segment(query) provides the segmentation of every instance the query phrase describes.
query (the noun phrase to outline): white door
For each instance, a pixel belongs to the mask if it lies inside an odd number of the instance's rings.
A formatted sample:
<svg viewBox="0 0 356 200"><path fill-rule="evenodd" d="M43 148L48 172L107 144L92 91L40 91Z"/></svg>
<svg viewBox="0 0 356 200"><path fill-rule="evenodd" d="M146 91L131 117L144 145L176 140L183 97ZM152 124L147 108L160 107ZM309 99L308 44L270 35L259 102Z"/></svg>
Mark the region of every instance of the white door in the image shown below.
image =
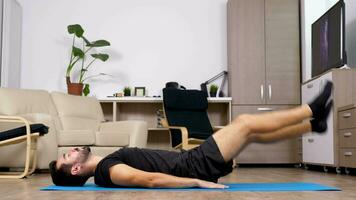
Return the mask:
<svg viewBox="0 0 356 200"><path fill-rule="evenodd" d="M327 164L334 165L334 155L333 124L333 110L332 110L327 120L328 124L328 129L326 132L321 134L317 133L310 133L303 136L303 162L309 163L322 164ZM330 72L302 86L302 102L307 103L311 102L322 90L327 80L332 80L332 73Z"/></svg>

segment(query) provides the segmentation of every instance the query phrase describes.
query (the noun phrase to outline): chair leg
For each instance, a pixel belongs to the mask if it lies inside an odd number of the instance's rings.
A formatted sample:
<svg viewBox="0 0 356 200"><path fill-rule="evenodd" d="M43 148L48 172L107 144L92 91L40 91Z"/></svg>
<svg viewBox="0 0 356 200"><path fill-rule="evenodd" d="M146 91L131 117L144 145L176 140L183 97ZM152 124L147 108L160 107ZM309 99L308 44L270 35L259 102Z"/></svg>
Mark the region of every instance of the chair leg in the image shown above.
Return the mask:
<svg viewBox="0 0 356 200"><path fill-rule="evenodd" d="M28 173L27 175L30 175L35 171L37 162L37 138L33 138L32 142L33 140L31 147L32 145L31 151L32 165L31 169Z"/></svg>
<svg viewBox="0 0 356 200"><path fill-rule="evenodd" d="M27 140L26 144L26 157L24 171L16 174L8 174L0 175L0 178L14 178L19 179L24 178L28 175L34 172L36 165L37 158L36 151L36 146L37 138L32 138L29 140ZM32 160L32 164L31 171L29 171L29 167L31 162L31 157L33 158ZM34 141L32 145L31 146L31 141L32 139ZM32 152L32 157L31 155Z"/></svg>

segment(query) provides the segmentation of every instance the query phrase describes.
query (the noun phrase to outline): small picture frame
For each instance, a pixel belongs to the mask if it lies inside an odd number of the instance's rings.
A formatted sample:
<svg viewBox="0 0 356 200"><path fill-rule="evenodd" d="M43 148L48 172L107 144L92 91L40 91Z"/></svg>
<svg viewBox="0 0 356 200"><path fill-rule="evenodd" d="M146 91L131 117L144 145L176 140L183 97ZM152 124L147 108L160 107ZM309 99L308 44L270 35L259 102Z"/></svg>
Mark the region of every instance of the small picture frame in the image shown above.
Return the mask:
<svg viewBox="0 0 356 200"><path fill-rule="evenodd" d="M134 95L136 96L143 97L145 96L145 87L135 87L134 91Z"/></svg>

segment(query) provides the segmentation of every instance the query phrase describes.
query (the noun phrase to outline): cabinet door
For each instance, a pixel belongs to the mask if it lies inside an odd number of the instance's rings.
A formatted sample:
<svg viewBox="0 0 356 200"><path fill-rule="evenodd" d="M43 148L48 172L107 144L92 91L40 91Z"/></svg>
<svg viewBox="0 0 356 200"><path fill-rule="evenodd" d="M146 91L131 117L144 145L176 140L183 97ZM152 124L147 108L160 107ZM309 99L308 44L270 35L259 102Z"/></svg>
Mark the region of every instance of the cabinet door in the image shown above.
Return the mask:
<svg viewBox="0 0 356 200"><path fill-rule="evenodd" d="M317 164L326 164L335 165L335 158L334 133L334 108L333 108L327 120L328 128L326 132L321 134L315 133L310 133L303 136L303 162ZM332 80L332 73L327 73L321 77L305 84L302 87L302 102L307 103L311 102L322 90L327 80Z"/></svg>
<svg viewBox="0 0 356 200"><path fill-rule="evenodd" d="M272 143L264 144L254 143L247 146L235 159L239 163L257 163L255 164L262 163L297 163L297 142L296 144L297 139L292 138L294 139L290 139ZM269 105L271 106L233 106L232 109L234 117L241 114L248 113L252 114L255 113L262 113L274 110L286 109L292 106L275 106Z"/></svg>
<svg viewBox="0 0 356 200"><path fill-rule="evenodd" d="M230 0L228 4L228 58L229 80L229 93L233 100L233 104L264 104L265 102L264 96L265 90L265 49L264 26L264 0Z"/></svg>
<svg viewBox="0 0 356 200"><path fill-rule="evenodd" d="M265 7L265 17L266 60L266 96L267 104L300 104L300 56L299 33L299 0L266 0Z"/></svg>

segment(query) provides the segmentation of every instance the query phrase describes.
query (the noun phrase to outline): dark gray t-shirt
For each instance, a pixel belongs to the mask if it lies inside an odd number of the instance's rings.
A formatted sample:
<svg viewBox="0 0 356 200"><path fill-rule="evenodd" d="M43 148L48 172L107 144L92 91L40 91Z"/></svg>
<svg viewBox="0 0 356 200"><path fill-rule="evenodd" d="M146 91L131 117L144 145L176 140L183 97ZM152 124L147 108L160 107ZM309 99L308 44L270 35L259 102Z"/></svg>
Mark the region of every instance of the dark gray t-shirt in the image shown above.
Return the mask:
<svg viewBox="0 0 356 200"><path fill-rule="evenodd" d="M109 168L115 165L120 164L125 164L134 168L148 172L158 172L162 173L171 174L176 164L176 160L181 154L178 152L159 150L144 149L138 148L123 148L107 156L100 161L97 166L95 171L94 178L95 184L105 187L115 187L116 185L112 183L109 172Z"/></svg>
<svg viewBox="0 0 356 200"><path fill-rule="evenodd" d="M209 137L205 142L198 147L182 152L177 152L161 150L157 150L134 148L123 148L109 155L99 162L96 168L94 176L95 183L100 186L107 187L116 187L118 186L112 183L109 172L109 168L120 163L125 164L137 169L149 172L158 172L180 177L197 178L213 182L217 182L219 178L226 175L232 171L232 161L225 162L213 137Z"/></svg>

